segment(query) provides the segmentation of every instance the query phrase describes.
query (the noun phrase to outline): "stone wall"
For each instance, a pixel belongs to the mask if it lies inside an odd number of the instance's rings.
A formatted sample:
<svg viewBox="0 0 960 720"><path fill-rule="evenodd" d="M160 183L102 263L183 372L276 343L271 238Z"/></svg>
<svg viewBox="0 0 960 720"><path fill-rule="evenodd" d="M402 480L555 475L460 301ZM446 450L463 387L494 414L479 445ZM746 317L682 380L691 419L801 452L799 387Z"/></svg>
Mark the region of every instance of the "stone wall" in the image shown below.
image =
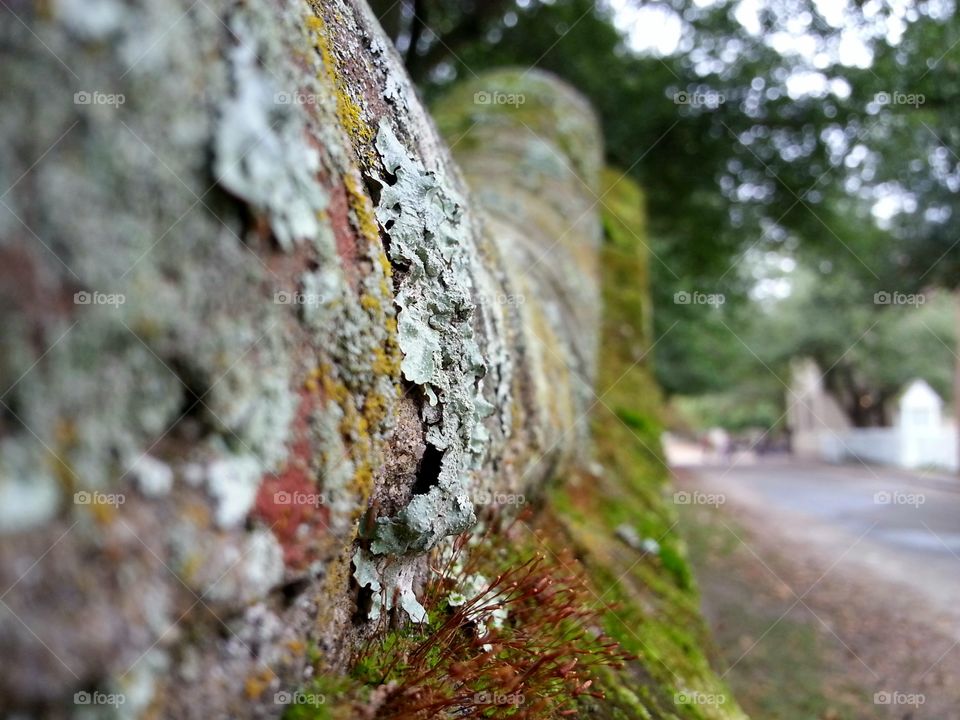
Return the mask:
<svg viewBox="0 0 960 720"><path fill-rule="evenodd" d="M297 687L315 664L341 668L384 607L418 620L417 586L425 571L425 553L442 538L471 527L486 500L511 491L529 494L585 451L598 324L596 249L601 229L593 204L601 158L599 131L591 112L569 88L536 72L481 77L446 104L441 121L462 128L465 174L456 166L364 0L131 1L105 0L7 1L0 24L0 193L0 648L0 712L42 717L83 715L198 718L278 716L275 692ZM477 92L523 94L523 104L484 103Z"/></svg>

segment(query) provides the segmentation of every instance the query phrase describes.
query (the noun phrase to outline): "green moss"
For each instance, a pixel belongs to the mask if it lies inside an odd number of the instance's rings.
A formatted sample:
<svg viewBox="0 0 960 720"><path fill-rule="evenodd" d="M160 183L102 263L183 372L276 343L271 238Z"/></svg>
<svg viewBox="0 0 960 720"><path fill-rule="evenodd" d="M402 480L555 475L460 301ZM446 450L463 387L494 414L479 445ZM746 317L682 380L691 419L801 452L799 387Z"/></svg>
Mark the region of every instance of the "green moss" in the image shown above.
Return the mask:
<svg viewBox="0 0 960 720"><path fill-rule="evenodd" d="M699 601L682 540L677 533L675 511L663 500L668 490L668 475L660 444L660 395L653 379L650 359L645 354L652 345L643 199L638 186L609 169L602 174L604 244L600 253L604 312L597 393L603 398L593 419L596 456L604 471L572 478L551 490L551 511L559 528L551 542L573 544L582 559L605 611L604 630L638 659L621 670L606 668L601 675L601 689L607 698L582 709L592 718L625 718L729 719L745 717L710 666L704 649L711 643L699 612ZM625 523L648 544L646 552L630 547L614 531ZM683 702L693 696L711 696L716 702Z"/></svg>
<svg viewBox="0 0 960 720"><path fill-rule="evenodd" d="M352 685L349 678L330 675L318 675L305 684L302 688L290 695L292 702L287 708L282 716L284 720L339 720L347 717L339 699L352 690Z"/></svg>

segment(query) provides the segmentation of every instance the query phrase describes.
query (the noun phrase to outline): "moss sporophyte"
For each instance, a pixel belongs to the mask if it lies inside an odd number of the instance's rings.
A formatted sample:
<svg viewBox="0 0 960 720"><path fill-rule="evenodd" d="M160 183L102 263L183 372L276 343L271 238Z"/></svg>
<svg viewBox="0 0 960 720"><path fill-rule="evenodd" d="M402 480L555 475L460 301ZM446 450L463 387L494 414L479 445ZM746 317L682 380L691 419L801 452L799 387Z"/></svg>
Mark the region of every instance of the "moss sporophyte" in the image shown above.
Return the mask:
<svg viewBox="0 0 960 720"><path fill-rule="evenodd" d="M377 615L377 632L358 650L352 690L341 696L352 711L369 717L411 720L441 716L483 718L543 718L576 715L578 698L603 698L595 685L594 671L601 667L619 668L631 658L600 632L601 618L577 561L568 553L542 554L534 551L534 537L523 518L509 522L491 521L484 532L466 533L442 543L430 557L431 574L422 594L423 620L391 627L386 612ZM389 605L389 591L381 587L383 605Z"/></svg>

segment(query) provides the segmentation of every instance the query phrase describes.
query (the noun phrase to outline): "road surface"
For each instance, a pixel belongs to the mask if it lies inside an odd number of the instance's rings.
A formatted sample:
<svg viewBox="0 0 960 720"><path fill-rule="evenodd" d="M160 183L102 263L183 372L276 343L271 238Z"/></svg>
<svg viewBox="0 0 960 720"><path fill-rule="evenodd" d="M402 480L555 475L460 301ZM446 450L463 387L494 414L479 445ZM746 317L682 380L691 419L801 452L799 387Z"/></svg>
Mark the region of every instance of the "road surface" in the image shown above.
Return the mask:
<svg viewBox="0 0 960 720"><path fill-rule="evenodd" d="M785 537L815 545L836 559L836 572L857 574L864 565L891 583L890 590L904 584L927 599L935 610L957 617L957 636L960 640L960 480L865 465L830 465L780 460L738 462L685 468L696 478L693 487L764 514L774 519L770 526ZM708 501L710 497L697 497L694 490L688 502Z"/></svg>

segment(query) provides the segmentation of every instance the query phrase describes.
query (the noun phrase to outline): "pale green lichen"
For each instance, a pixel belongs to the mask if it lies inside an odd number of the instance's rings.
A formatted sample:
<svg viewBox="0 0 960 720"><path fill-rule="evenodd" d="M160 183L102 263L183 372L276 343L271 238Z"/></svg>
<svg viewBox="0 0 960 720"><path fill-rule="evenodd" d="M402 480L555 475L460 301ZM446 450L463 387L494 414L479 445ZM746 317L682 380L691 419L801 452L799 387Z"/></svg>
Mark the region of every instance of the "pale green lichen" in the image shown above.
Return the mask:
<svg viewBox="0 0 960 720"><path fill-rule="evenodd" d="M413 593L412 585L415 575L415 569L407 563L391 561L385 558L376 558L359 548L354 552L353 561L355 568L354 577L361 587L369 587L372 592L372 603L369 616L371 620L379 619L383 610L391 611L397 604L404 610L413 622L426 623L429 615Z"/></svg>
<svg viewBox="0 0 960 720"><path fill-rule="evenodd" d="M244 537L242 544L227 543L222 546L222 552L211 560L209 577L210 581L202 589L203 595L215 601L228 602L251 602L266 596L268 592L282 582L284 570L283 550L273 533L264 528L258 528Z"/></svg>
<svg viewBox="0 0 960 720"><path fill-rule="evenodd" d="M403 354L401 369L407 380L422 387L428 403L423 409L427 443L443 452L437 483L425 493L414 497L394 518L378 518L372 552L397 554L426 551L447 535L460 533L476 522L468 491L471 471L481 464L489 439L481 421L494 410L482 397L481 380L488 370L473 333L473 279L469 270L473 260L471 227L463 212L463 201L452 188L452 184L412 159L387 122L381 124L375 145L393 182L384 182L376 212L378 221L390 237L390 260L402 274L397 296L399 344Z"/></svg>
<svg viewBox="0 0 960 720"><path fill-rule="evenodd" d="M173 487L174 473L170 465L145 454L133 462L130 473L136 478L140 491L148 497L157 498L167 495Z"/></svg>
<svg viewBox="0 0 960 720"><path fill-rule="evenodd" d="M274 77L261 68L256 45L242 15L238 16L231 31L241 41L229 52L235 92L222 103L215 147L215 169L219 182L236 195L269 212L271 226L278 241L289 252L297 240L315 237L320 231L319 213L326 208L326 196L317 179L320 162L318 151L303 139L306 123L300 106L289 93L282 93Z"/></svg>
<svg viewBox="0 0 960 720"><path fill-rule="evenodd" d="M257 458L248 455L216 459L207 467L206 474L208 490L216 502L216 522L222 528L234 527L243 522L254 503L263 470Z"/></svg>
<svg viewBox="0 0 960 720"><path fill-rule="evenodd" d="M158 678L169 671L171 663L169 653L164 649L155 646L147 652L130 668L129 672L112 682L108 691L121 694L124 699L115 716L116 720L147 717L150 707L161 684ZM77 717L85 717L78 712Z"/></svg>
<svg viewBox="0 0 960 720"><path fill-rule="evenodd" d="M122 29L124 22L130 19L126 16L127 8L121 0L54 0L53 10L57 17L77 36L90 41L100 41Z"/></svg>
<svg viewBox="0 0 960 720"><path fill-rule="evenodd" d="M5 438L0 443L0 534L19 532L42 524L55 516L61 500L60 488L54 475L45 465L44 458L45 451L39 443L23 444L12 438Z"/></svg>
<svg viewBox="0 0 960 720"><path fill-rule="evenodd" d="M227 357L241 357L245 349L253 347L273 358L274 365L259 365L243 362L233 363L212 388L204 401L211 411L213 421L225 429L228 442L239 441L237 450L255 456L261 463L263 472L275 470L281 466L287 455L288 429L296 411L297 398L289 387L290 369L287 362L286 351L278 346L273 347L270 339L264 338L257 342L257 333L251 328L234 327L225 333L222 345L232 351Z"/></svg>

